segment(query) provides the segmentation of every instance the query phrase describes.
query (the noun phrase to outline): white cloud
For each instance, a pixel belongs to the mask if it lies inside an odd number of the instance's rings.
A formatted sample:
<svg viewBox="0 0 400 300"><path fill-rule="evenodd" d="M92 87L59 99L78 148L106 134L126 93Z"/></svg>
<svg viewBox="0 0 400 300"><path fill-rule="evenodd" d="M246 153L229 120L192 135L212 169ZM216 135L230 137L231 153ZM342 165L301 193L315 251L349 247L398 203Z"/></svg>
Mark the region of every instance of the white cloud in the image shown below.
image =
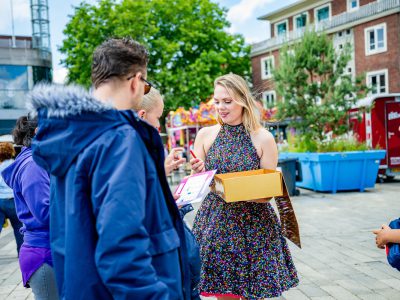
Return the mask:
<svg viewBox="0 0 400 300"><path fill-rule="evenodd" d="M53 82L56 83L62 84L66 83L67 76L68 74L68 70L65 68L58 68L53 71Z"/></svg>
<svg viewBox="0 0 400 300"><path fill-rule="evenodd" d="M231 7L228 13L228 20L233 23L242 23L252 18L254 18L254 14L256 10L264 6L264 5L276 2L276 0L241 0L239 3Z"/></svg>
<svg viewBox="0 0 400 300"><path fill-rule="evenodd" d="M5 34L12 34L12 27L11 23L12 19L11 10L11 3L12 1L13 8L14 24L20 23L27 24L29 23L31 18L30 11L30 7L29 0L0 0L1 4L0 15L0 33Z"/></svg>

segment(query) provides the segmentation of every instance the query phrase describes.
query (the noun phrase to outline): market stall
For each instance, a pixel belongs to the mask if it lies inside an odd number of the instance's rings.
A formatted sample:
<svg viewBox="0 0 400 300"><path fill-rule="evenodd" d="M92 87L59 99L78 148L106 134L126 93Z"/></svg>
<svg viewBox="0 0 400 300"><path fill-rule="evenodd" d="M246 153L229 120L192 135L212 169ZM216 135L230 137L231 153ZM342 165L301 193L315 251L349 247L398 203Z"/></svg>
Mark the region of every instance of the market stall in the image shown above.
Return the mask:
<svg viewBox="0 0 400 300"><path fill-rule="evenodd" d="M188 158L190 149L192 149L195 138L200 128L207 126L213 125L217 123L215 111L213 104L213 99L205 103L201 102L199 106L191 108L187 110L180 106L176 111L170 111L166 118L166 129L168 137L167 142L167 149L169 152L172 148L179 147L184 147L186 151L182 154Z"/></svg>

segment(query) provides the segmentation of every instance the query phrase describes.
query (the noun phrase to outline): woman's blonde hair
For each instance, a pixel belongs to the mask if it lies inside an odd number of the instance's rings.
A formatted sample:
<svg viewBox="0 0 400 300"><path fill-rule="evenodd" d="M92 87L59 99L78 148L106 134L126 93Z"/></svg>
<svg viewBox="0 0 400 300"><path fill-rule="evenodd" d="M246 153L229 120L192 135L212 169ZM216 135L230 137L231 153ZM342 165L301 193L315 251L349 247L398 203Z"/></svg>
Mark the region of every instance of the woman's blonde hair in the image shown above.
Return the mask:
<svg viewBox="0 0 400 300"><path fill-rule="evenodd" d="M253 132L257 130L262 127L260 123L260 117L253 97L245 80L241 76L234 74L230 73L217 78L214 82L214 87L220 85L226 89L233 101L243 107L243 124L248 132ZM218 114L217 119L220 124L223 125L223 121Z"/></svg>
<svg viewBox="0 0 400 300"><path fill-rule="evenodd" d="M154 109L157 105L158 101L163 101L163 98L158 90L153 87L152 87L149 93L145 95L144 96L142 101L141 104L134 108L135 111L144 110L147 112L149 112Z"/></svg>

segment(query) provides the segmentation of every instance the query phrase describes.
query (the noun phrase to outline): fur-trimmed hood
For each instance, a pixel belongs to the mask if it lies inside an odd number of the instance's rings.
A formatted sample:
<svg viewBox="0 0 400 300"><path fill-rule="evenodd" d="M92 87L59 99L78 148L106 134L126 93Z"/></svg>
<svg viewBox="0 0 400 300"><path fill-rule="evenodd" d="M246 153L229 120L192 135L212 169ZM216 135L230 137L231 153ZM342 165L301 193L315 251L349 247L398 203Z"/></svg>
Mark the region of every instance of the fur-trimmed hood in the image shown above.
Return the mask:
<svg viewBox="0 0 400 300"><path fill-rule="evenodd" d="M51 173L57 175L63 175L77 155L101 134L110 129L129 123L127 117L138 118L132 111L119 111L106 104L97 100L83 88L76 86L46 85L37 85L29 96L27 106L30 111L38 114L38 131L32 143L32 148L36 162Z"/></svg>
<svg viewBox="0 0 400 300"><path fill-rule="evenodd" d="M67 86L57 85L40 84L35 86L35 87L28 97L27 107L29 111L35 112L41 109L45 109L47 117L63 118L82 114L84 112L96 112L100 113L113 108L111 106L97 100L85 89L76 85Z"/></svg>

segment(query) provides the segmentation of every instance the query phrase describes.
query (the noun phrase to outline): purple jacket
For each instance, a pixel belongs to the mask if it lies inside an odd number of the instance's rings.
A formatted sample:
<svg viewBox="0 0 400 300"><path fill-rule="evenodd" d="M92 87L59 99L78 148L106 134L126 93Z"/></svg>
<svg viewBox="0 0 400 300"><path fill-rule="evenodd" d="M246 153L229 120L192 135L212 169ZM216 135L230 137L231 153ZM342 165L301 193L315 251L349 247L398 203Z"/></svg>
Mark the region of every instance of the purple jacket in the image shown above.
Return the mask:
<svg viewBox="0 0 400 300"><path fill-rule="evenodd" d="M23 147L21 152L12 164L3 171L2 175L7 185L13 189L17 215L19 219L23 224L21 231L24 235L24 244L31 247L50 248L49 237L49 205L50 181L48 173L33 161L31 148Z"/></svg>

